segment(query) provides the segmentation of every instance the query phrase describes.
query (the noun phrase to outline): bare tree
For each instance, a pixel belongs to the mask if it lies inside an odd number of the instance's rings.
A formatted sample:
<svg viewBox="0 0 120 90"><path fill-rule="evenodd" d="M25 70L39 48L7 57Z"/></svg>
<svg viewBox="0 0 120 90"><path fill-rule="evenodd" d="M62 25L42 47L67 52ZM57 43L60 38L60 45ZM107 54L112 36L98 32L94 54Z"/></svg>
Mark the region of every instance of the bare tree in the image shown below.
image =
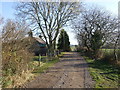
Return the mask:
<svg viewBox="0 0 120 90"><path fill-rule="evenodd" d="M0 24L2 24L4 20L3 21L4 18L0 16Z"/></svg>
<svg viewBox="0 0 120 90"><path fill-rule="evenodd" d="M1 32L2 28L1 24L3 23L3 19L0 15L0 77L2 77L2 36ZM0 89L2 87L0 84ZM0 83L2 83L1 80Z"/></svg>
<svg viewBox="0 0 120 90"><path fill-rule="evenodd" d="M80 43L81 41L82 43L89 51L92 50L94 51L92 52L94 52L99 49L109 40L110 40L111 36L116 29L117 29L118 25L117 18L116 18L112 16L107 12L101 9L99 9L95 7L96 8L91 8L82 12L79 18L79 20L78 18L75 22L74 20L73 27L73 28L76 32L78 39L80 39ZM99 40L98 41L96 40L97 38L97 36ZM98 36L99 34L99 38ZM101 45L100 43L101 41Z"/></svg>
<svg viewBox="0 0 120 90"><path fill-rule="evenodd" d="M30 3L26 2L28 3L21 3L17 5L16 10L17 12L17 16L21 17L25 20L26 20L30 23L32 30L37 29L39 29L41 34L45 40L50 53L52 53L54 48L54 44L56 41L56 39L59 33L60 29L61 28L69 21L73 20L78 14L79 16L80 8L79 10L80 4L81 3L75 2L28 2Z"/></svg>
<svg viewBox="0 0 120 90"><path fill-rule="evenodd" d="M2 29L2 42L4 43L5 42L9 42L10 41L19 39L19 40L24 38L27 33L28 30L29 32L29 29L25 23L20 23L16 21L12 20L9 19L9 21L8 19Z"/></svg>

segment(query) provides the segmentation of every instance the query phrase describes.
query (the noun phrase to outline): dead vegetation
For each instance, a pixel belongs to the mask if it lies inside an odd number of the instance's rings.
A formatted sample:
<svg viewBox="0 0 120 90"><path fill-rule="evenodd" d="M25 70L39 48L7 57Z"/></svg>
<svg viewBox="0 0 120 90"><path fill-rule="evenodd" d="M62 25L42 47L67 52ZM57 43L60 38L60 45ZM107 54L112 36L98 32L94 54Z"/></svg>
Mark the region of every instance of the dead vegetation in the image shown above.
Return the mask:
<svg viewBox="0 0 120 90"><path fill-rule="evenodd" d="M3 82L3 86L1 87L7 87L9 86L11 88L15 87L17 84L17 87L20 83L21 85L21 79L23 83L25 80L33 75L27 73L30 73L30 69L28 65L32 58L33 58L33 54L29 52L26 48L26 47L22 41L23 38L25 37L27 28L26 26L21 26L25 24L21 24L17 22L10 20L8 20L3 27L2 32L2 67L3 73L2 71L3 76L2 80Z"/></svg>

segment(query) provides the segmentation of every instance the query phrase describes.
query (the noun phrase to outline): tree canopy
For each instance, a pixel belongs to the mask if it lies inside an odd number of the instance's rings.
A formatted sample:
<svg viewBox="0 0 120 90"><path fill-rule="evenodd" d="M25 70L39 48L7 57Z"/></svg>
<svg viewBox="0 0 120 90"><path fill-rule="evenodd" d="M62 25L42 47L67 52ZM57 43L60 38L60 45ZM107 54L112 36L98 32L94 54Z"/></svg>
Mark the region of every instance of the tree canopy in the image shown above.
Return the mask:
<svg viewBox="0 0 120 90"><path fill-rule="evenodd" d="M96 51L97 51L104 45L109 42L113 42L113 39L117 39L116 38L118 34L117 35L116 30L118 27L118 22L117 18L112 16L109 12L107 12L104 10L94 7L93 8L87 9L81 13L79 18L74 21L72 25L74 30L75 30L75 32L77 36L77 38L79 42L80 46L86 47L88 51L90 51L91 54L91 50L94 54L98 54L97 53Z"/></svg>

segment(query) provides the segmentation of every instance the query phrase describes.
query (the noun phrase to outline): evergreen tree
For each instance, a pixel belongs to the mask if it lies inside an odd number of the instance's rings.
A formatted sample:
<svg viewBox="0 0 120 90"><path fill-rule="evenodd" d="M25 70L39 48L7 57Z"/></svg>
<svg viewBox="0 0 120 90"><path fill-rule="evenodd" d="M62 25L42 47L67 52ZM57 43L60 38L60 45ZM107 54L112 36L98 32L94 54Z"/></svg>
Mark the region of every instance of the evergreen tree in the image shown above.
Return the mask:
<svg viewBox="0 0 120 90"><path fill-rule="evenodd" d="M91 37L91 48L93 51L93 56L96 60L97 58L98 52L101 47L102 45L103 47L104 42L102 41L103 37L103 33L101 31L97 30L96 30Z"/></svg>
<svg viewBox="0 0 120 90"><path fill-rule="evenodd" d="M101 32L97 30L93 33L93 34L91 38L91 46L92 50L94 50L95 51L100 49L104 42L102 41L103 37L103 36L102 32Z"/></svg>
<svg viewBox="0 0 120 90"><path fill-rule="evenodd" d="M69 37L67 33L64 29L62 29L60 35L59 34L58 45L58 49L64 51L70 51L70 46Z"/></svg>

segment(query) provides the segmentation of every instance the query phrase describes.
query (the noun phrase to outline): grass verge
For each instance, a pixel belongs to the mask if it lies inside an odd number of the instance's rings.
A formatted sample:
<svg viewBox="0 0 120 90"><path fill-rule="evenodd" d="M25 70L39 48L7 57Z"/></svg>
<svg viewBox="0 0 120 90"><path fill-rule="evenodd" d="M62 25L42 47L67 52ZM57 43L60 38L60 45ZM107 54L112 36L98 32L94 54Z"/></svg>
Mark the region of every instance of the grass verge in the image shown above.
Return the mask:
<svg viewBox="0 0 120 90"><path fill-rule="evenodd" d="M65 53L66 52L64 52L60 52L62 53L57 56L61 58Z"/></svg>
<svg viewBox="0 0 120 90"><path fill-rule="evenodd" d="M41 73L45 71L50 67L52 66L59 61L59 58L58 57L54 57L54 58L51 59L53 60L49 60L49 61L44 63L43 61L43 64L45 65L40 66L42 65L38 66L34 65L34 67L33 65L34 69L32 73L37 74Z"/></svg>
<svg viewBox="0 0 120 90"><path fill-rule="evenodd" d="M119 76L119 71L120 67L115 66L111 65L104 61L100 60L95 61L87 57L84 57L86 60L89 66L89 70L91 75L93 79L96 83L95 84L95 88L118 88L118 87L120 84L118 83L120 75Z"/></svg>

